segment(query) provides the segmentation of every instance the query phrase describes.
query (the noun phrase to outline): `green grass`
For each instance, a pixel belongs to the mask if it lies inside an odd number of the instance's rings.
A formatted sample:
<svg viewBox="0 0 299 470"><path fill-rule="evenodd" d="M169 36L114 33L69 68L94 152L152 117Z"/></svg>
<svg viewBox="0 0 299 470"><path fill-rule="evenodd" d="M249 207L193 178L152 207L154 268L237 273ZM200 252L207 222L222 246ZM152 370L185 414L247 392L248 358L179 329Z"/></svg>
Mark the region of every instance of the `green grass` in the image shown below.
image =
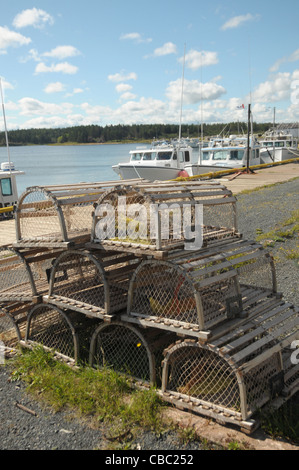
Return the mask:
<svg viewBox="0 0 299 470"><path fill-rule="evenodd" d="M174 428L179 432L179 427L165 420L163 412L168 405L160 399L155 389L137 389L132 387L129 379L110 369L96 369L86 366L73 368L55 359L53 354L38 346L31 351L25 350L10 360L11 376L12 380L22 380L27 386L27 390L37 398L46 402L56 411L69 410L73 411L75 416L91 419L94 426L103 427L104 433L112 448L129 449L131 440L144 430L160 435ZM281 437L288 439L293 443L299 444L299 403L297 399L289 401L280 409L272 413L261 414L262 426L265 432L274 438ZM181 440L183 444L190 441L198 441L207 449L213 449L213 444L207 442L195 433L193 429L186 429L180 432ZM234 442L227 445L227 450L240 450L244 447L241 443Z"/></svg>
<svg viewBox="0 0 299 470"><path fill-rule="evenodd" d="M16 357L13 363L12 379L21 380L26 383L28 391L37 397L42 398L57 411L68 409L75 411L81 417L91 417L97 423L103 423L107 434L111 436L120 436L130 430L130 434L140 427L150 429L158 433L161 427L161 412L163 408L163 404L153 389L140 390L132 389L128 380L123 376L110 369L100 370L82 366L74 369L56 360L52 354L44 351L43 347L38 347L31 351L25 351Z"/></svg>
<svg viewBox="0 0 299 470"><path fill-rule="evenodd" d="M284 243L287 239L291 239L298 238L299 228L299 208L298 210L293 211L290 217L281 223L276 227L268 232L264 233L262 229L258 228L256 230L256 241L264 242L264 246L275 246L275 243ZM297 259L297 258L294 252L291 259Z"/></svg>

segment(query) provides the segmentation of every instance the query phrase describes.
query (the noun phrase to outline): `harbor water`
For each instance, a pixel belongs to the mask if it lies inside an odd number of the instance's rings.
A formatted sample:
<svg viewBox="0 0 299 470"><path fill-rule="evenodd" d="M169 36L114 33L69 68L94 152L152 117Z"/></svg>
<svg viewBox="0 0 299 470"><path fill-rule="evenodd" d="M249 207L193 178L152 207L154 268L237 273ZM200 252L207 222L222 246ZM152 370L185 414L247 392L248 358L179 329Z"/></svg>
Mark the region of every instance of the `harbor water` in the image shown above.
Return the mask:
<svg viewBox="0 0 299 470"><path fill-rule="evenodd" d="M149 147L143 144L135 144L72 145L74 146L30 146L10 147L10 160L15 164L15 168L25 172L25 174L17 177L18 194L20 196L27 187L41 185L66 184L84 182L93 182L114 180L118 180L119 176L112 170L112 166L120 162L125 162L129 160L129 152L137 147ZM0 151L0 163L8 160L7 148L1 146Z"/></svg>

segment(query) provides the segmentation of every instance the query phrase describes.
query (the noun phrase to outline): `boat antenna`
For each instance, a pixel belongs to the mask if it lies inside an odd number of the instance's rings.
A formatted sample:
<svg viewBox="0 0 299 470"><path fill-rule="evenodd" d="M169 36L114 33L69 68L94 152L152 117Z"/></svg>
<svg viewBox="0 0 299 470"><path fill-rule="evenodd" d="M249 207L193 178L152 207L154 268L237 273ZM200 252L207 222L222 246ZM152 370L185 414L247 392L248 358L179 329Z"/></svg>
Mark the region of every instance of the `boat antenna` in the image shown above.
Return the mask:
<svg viewBox="0 0 299 470"><path fill-rule="evenodd" d="M3 93L2 84L2 79L0 76L0 86L1 94L2 108L3 114L4 126L6 142L8 156L9 166L10 174L11 172L11 163L9 146L7 129L5 112L4 103Z"/></svg>
<svg viewBox="0 0 299 470"><path fill-rule="evenodd" d="M184 51L183 66L182 79L181 96L181 103L180 114L179 131L179 144L181 141L181 136L182 118L183 98L184 84L184 77L185 63L186 45L185 43L184 47Z"/></svg>

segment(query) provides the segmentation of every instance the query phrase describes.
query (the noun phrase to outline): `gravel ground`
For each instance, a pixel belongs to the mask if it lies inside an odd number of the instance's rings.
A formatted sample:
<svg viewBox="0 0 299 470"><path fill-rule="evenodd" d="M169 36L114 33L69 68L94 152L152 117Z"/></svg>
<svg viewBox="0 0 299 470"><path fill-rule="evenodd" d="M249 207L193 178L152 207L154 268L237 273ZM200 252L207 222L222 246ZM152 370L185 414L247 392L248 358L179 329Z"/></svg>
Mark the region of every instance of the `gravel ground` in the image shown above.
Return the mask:
<svg viewBox="0 0 299 470"><path fill-rule="evenodd" d="M50 408L45 408L37 401L28 395L23 384L10 381L10 372L8 367L0 366L0 450L80 450L111 449L111 442L105 439L105 430L94 428L64 412L53 413ZM238 196L239 229L245 239L256 239L257 229L267 232L287 219L295 209L299 208L299 179L289 182L255 192ZM285 256L283 250L294 249L299 240L292 239L282 243L276 243L274 248L268 249L275 255L279 290L284 293L285 299L299 305L299 291L298 287L299 269L298 260L288 260ZM179 439L179 435L171 430L159 437L149 433L140 434L131 448L146 450L203 450L201 444L197 442L192 442L185 446ZM21 404L37 414L31 414L18 407L17 403Z"/></svg>

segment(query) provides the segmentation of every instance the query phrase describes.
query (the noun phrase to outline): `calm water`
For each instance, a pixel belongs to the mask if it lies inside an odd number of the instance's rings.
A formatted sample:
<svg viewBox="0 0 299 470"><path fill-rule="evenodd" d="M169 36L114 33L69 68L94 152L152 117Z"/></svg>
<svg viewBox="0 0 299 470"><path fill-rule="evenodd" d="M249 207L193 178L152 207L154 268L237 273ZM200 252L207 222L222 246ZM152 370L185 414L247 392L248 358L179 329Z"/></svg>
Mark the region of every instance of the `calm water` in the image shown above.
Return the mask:
<svg viewBox="0 0 299 470"><path fill-rule="evenodd" d="M18 194L20 195L27 187L37 185L65 184L83 182L89 182L115 180L119 179L118 175L112 170L112 165L129 160L129 151L145 145L141 144L120 144L118 145L97 145L75 146L36 146L10 147L10 157L16 169L25 171L25 175L17 176ZM7 148L1 146L0 151L0 163L8 160Z"/></svg>

